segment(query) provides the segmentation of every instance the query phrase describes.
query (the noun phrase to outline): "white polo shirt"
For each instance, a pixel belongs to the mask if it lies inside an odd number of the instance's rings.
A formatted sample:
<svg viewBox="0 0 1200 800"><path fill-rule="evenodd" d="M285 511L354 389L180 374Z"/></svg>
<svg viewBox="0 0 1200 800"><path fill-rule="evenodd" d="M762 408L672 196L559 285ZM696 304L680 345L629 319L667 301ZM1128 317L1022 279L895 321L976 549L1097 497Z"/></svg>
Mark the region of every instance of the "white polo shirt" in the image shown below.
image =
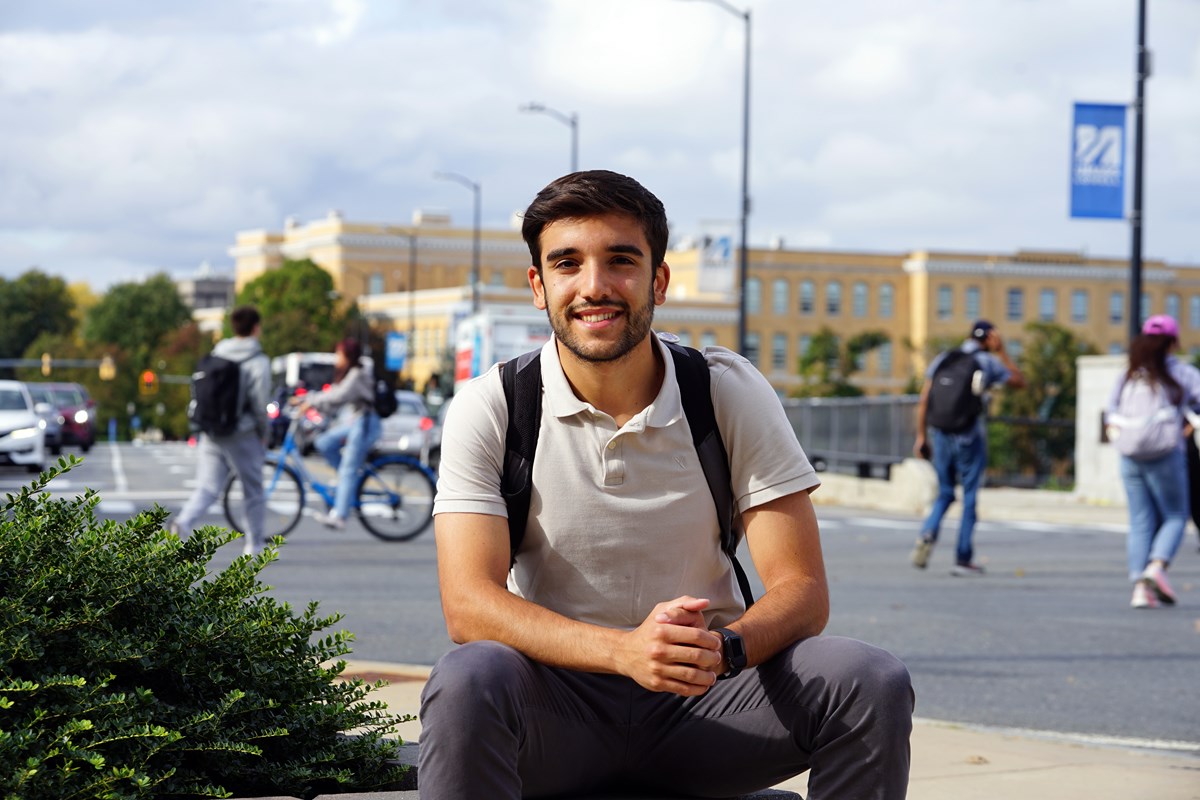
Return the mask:
<svg viewBox="0 0 1200 800"><path fill-rule="evenodd" d="M527 530L507 583L511 592L571 618L608 627L630 629L642 623L655 604L686 594L713 601L705 615L710 627L724 625L742 615L744 606L730 559L721 549L716 511L684 417L672 356L655 337L667 370L655 401L619 428L614 419L575 396L561 368L554 338L542 348L543 411L532 475L533 485ZM730 463L735 502L739 512L798 491L813 490L820 482L799 444L772 387L746 359L724 348L706 348L714 410ZM497 366L465 386L455 397L444 424L435 513L477 513L508 517L500 486L505 450L507 407Z"/></svg>

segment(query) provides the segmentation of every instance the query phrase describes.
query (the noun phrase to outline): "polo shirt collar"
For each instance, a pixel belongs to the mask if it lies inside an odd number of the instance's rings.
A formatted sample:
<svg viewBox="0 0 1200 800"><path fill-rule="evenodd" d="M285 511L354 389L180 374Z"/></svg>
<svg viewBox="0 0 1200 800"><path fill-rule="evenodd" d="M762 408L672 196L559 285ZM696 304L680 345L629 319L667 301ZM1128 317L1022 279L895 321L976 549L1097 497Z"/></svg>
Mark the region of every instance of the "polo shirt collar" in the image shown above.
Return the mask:
<svg viewBox="0 0 1200 800"><path fill-rule="evenodd" d="M543 410L555 417L566 418L585 412L595 411L594 407L578 398L571 388L562 369L558 354L556 337L552 336L541 350L542 379L544 389ZM659 339L658 334L652 331L652 339L661 354L665 368L663 382L659 392L645 412L646 425L652 427L667 427L683 417L681 398L673 359L669 350Z"/></svg>

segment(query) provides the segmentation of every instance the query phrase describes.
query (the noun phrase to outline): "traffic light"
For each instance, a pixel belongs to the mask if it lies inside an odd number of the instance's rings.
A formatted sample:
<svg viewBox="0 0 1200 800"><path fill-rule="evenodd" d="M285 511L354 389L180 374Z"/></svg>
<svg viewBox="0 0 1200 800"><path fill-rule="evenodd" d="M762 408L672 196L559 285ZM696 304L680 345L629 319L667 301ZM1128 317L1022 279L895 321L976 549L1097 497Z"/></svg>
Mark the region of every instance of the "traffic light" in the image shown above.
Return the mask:
<svg viewBox="0 0 1200 800"><path fill-rule="evenodd" d="M48 352L41 355L41 374L46 377L51 376L52 362L52 358Z"/></svg>
<svg viewBox="0 0 1200 800"><path fill-rule="evenodd" d="M158 393L158 379L156 373L152 370L147 369L141 373L140 378L139 393L142 395L153 395Z"/></svg>

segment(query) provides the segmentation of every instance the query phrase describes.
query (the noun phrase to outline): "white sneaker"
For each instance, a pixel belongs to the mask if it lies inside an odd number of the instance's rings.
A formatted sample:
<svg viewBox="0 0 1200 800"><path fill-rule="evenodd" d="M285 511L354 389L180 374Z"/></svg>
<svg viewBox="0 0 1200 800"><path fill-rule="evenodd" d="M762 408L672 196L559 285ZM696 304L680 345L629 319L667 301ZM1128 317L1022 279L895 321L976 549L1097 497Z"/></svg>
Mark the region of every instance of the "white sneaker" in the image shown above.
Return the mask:
<svg viewBox="0 0 1200 800"><path fill-rule="evenodd" d="M1131 607L1138 609L1145 608L1156 608L1159 604L1158 600L1154 593L1143 581L1139 581L1134 586L1131 602Z"/></svg>
<svg viewBox="0 0 1200 800"><path fill-rule="evenodd" d="M318 520L326 527L335 530L343 530L345 527L345 520L337 515L331 510L328 514L322 515Z"/></svg>
<svg viewBox="0 0 1200 800"><path fill-rule="evenodd" d="M1165 570L1156 562L1152 562L1143 572L1140 581L1144 585L1163 603L1170 605L1174 605L1176 601L1175 593L1167 579Z"/></svg>

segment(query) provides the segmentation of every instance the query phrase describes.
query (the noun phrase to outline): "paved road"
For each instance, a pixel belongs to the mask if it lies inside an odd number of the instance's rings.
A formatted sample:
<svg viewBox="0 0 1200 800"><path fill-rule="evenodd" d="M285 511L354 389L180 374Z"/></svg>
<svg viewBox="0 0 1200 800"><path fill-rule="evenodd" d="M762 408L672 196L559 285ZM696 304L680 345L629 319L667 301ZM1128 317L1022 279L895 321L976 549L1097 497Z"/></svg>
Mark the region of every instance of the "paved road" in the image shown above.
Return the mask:
<svg viewBox="0 0 1200 800"><path fill-rule="evenodd" d="M1075 526L1027 523L981 523L977 531L977 549L989 572L982 578L950 577L951 551L939 547L927 572L915 571L906 561L918 520L823 506L818 508L834 607L828 632L856 637L892 650L909 665L918 692L917 714L926 718L1173 745L1180 742L1200 752L1196 683L1200 680L1200 560L1192 531L1171 573L1182 602L1175 609L1132 611L1124 578L1124 535L1114 526ZM431 531L406 545L380 542L355 525L335 534L306 519L290 537L279 559L262 574L275 595L299 607L316 598L325 612L344 612L343 628L357 633L354 658L431 665L448 647L437 598L435 552ZM58 490L79 491L84 484L101 490L103 514L120 518L154 501L176 510L191 487L194 452L178 444L143 447L98 447ZM0 494L29 480L23 473L0 471ZM218 556L217 569L237 555L236 544ZM224 524L218 512L205 521Z"/></svg>

